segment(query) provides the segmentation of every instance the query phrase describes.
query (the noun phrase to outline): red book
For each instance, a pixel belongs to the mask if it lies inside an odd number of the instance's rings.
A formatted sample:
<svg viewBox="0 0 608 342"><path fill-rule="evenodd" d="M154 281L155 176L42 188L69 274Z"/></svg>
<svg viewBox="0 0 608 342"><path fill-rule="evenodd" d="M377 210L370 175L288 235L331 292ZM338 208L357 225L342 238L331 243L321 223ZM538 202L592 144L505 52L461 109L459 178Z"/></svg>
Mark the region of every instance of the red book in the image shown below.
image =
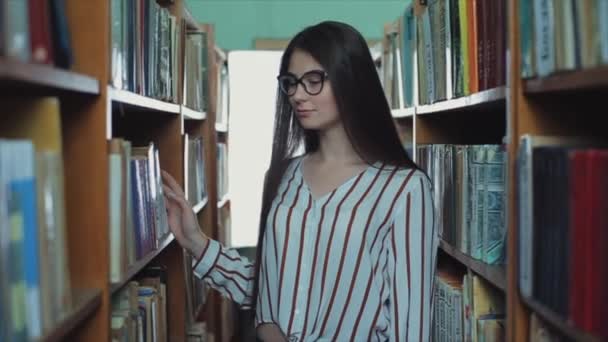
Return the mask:
<svg viewBox="0 0 608 342"><path fill-rule="evenodd" d="M49 4L47 0L28 0L29 29L30 33L30 44L32 60L34 63L53 64L53 55L50 29Z"/></svg>
<svg viewBox="0 0 608 342"><path fill-rule="evenodd" d="M599 204L599 222L597 228L599 233L598 242L599 240L601 254L597 262L597 266L600 273L600 280L598 297L594 304L599 308L597 316L600 320L608 316L608 150L602 150L599 154L598 168L599 182L598 190L600 195ZM600 324L600 329L598 333L602 339L608 339L608 324Z"/></svg>
<svg viewBox="0 0 608 342"><path fill-rule="evenodd" d="M570 230L571 228L570 303L571 318L575 325L588 332L598 335L602 334L605 308L603 300L605 289L608 284L604 282L607 273L602 268L607 254L604 242L606 238L606 229L602 227L601 217L606 215L602 213L603 198L605 195L601 185L606 182L606 169L602 166L608 152L597 150L586 150L572 152L570 183L572 200Z"/></svg>
<svg viewBox="0 0 608 342"><path fill-rule="evenodd" d="M570 318L576 326L583 327L584 297L584 290L583 283L585 272L584 252L586 243L586 222L587 214L586 210L588 206L586 202L587 178L585 173L586 169L586 157L583 151L575 151L570 154L570 194L571 198L570 211L570 263L569 286L570 292L569 301Z"/></svg>

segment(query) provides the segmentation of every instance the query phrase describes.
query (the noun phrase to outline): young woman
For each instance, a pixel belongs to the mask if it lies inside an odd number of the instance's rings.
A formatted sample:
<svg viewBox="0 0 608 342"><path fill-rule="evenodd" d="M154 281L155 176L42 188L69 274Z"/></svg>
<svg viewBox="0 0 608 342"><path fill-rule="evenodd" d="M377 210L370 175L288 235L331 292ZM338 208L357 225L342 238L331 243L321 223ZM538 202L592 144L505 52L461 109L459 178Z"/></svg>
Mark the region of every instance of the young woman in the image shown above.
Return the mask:
<svg viewBox="0 0 608 342"><path fill-rule="evenodd" d="M251 262L203 235L179 185L164 172L165 187L171 229L179 242L196 257L193 271L209 285L242 306L254 312L258 338L267 341L283 340L296 341L430 341L433 284L438 237L434 227L433 203L429 179L406 154L399 140L384 93L365 40L353 27L337 22L324 22L305 29L296 35L285 50L280 67L276 122L271 163L265 183L256 263ZM294 157L300 144L304 144L305 155Z"/></svg>

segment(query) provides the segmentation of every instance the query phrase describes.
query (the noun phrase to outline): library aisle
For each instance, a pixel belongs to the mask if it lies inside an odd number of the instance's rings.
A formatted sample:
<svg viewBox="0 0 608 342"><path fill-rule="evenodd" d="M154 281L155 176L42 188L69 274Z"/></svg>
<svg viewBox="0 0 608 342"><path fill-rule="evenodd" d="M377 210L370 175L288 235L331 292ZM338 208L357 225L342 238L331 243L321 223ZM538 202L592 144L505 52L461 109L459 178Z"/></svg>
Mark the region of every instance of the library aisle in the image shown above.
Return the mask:
<svg viewBox="0 0 608 342"><path fill-rule="evenodd" d="M192 257L182 249L169 229L160 171L168 171L181 185L204 234L225 244L231 237L231 205L228 172L229 113L228 52L216 43L215 24L197 22L184 0L0 0L0 85L2 89L0 131L0 341L230 341L237 328L235 307L192 274ZM384 37L370 48L404 148L433 180L435 216L441 239L434 293L432 341L608 341L608 265L608 149L605 118L601 114L608 88L608 0L413 0L404 2L399 16L378 29Z"/></svg>

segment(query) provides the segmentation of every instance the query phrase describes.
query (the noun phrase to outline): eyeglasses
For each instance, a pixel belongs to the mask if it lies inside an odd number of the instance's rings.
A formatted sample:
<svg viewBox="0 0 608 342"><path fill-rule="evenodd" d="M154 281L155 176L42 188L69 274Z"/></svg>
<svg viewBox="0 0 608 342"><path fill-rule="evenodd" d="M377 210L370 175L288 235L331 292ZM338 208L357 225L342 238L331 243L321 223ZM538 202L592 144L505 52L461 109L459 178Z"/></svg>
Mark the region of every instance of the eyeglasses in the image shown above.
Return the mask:
<svg viewBox="0 0 608 342"><path fill-rule="evenodd" d="M279 83L279 87L282 92L288 96L293 96L296 92L298 84L302 84L305 91L310 95L317 95L322 91L324 83L328 76L327 72L320 70L312 70L305 73L299 78L290 73L283 74L278 76L277 79Z"/></svg>

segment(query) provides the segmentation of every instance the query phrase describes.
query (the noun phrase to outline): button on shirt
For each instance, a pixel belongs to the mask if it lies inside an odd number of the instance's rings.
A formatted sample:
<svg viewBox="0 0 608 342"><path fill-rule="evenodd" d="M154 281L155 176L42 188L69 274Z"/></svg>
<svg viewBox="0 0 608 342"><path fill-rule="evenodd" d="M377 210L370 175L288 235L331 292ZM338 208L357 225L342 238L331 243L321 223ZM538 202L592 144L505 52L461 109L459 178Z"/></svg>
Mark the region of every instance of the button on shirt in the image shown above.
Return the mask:
<svg viewBox="0 0 608 342"><path fill-rule="evenodd" d="M301 157L294 160L286 170L267 218L260 269L259 290L256 306L256 324L276 323L291 341L430 341L433 287L438 243L438 235L434 227L433 205L430 182L421 171L376 164L348 180L329 193L319 198L314 198L302 176ZM246 309L251 307L255 267L233 249L224 248L218 241L210 241L200 257L193 264L195 274L205 280L207 284Z"/></svg>

